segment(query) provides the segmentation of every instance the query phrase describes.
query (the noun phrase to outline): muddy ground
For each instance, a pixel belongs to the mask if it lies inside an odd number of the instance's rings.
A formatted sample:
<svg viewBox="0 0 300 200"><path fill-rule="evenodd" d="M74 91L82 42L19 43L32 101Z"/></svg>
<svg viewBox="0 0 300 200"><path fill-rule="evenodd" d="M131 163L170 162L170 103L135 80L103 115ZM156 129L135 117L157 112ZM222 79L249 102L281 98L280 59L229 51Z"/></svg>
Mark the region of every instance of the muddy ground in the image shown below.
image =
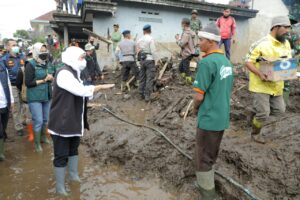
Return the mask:
<svg viewBox="0 0 300 200"><path fill-rule="evenodd" d="M141 178L137 177L133 174L129 175L125 175L122 166L116 165L111 165L101 166L92 159L87 151L86 146L81 145L79 149L79 173L82 181L81 184L71 183L66 177L66 188L70 195L66 198L56 195L55 190L55 179L53 173L53 167L52 163L53 157L53 149L51 145L43 145L43 153L35 153L33 143L29 142L25 136L21 137L16 135L11 123L9 123L8 132L9 137L15 141L5 143L5 152L6 160L0 163L0 199L3 200L89 200L121 200L142 199L154 199L159 200L161 199L176 200L177 193L173 190L168 192L161 189L159 178L154 176ZM153 198L153 194L157 195Z"/></svg>
<svg viewBox="0 0 300 200"><path fill-rule="evenodd" d="M140 100L136 89L126 94L120 94L119 86L94 100L90 102L91 107L89 111L90 115L91 130L84 139L84 143L88 145L88 150L97 163L104 166L113 164L123 166L127 175L134 175L138 177L144 177L156 175L163 180L161 185L167 189L176 186L178 194L178 199L197 199L199 195L193 184L195 180L194 169L194 163L180 153L155 132L149 129L138 127L123 122L103 110L102 106L106 106L113 112L123 118L132 122L148 125L157 128L167 135L171 140L190 156L194 156L196 118L190 115L184 120L182 115L191 99L193 93L190 86L182 85L180 78L169 68L167 75L168 82L158 88L149 104ZM222 143L218 161L215 167L222 174L235 180L260 199L266 200L273 199L289 199L293 200L300 199L300 125L300 84L299 80L292 81L293 87L286 114L280 118L270 118L270 122L262 131L264 135L268 137L269 142L264 145L251 142L249 121L251 117L252 103L251 95L247 90L247 76L242 68L236 67L235 82L232 98L231 128L226 131ZM250 199L246 194L216 174L217 189L221 199L236 200ZM107 76L106 82L116 82L120 79L119 72Z"/></svg>

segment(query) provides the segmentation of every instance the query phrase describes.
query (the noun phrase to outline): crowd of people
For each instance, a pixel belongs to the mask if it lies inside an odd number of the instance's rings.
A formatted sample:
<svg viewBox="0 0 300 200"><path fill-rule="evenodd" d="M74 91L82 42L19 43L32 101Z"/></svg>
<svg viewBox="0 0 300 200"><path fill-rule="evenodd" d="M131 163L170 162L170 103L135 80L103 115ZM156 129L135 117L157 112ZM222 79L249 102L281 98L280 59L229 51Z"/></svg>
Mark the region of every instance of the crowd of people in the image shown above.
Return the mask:
<svg viewBox="0 0 300 200"><path fill-rule="evenodd" d="M0 160L4 160L4 142L9 140L6 131L10 110L13 114L14 128L19 135L23 135L24 126L33 123L34 141L36 151L41 153L42 149L41 143L49 144L47 133L51 134L54 150L54 172L56 179L56 191L60 194L66 196L65 181L65 176L67 169L71 180L80 182L78 171L78 148L84 129L88 128L86 109L88 99L91 99L96 92L114 87L114 84L96 85L97 80L104 78L97 60L96 50L99 49L99 45L91 35L83 50L76 44L76 40L71 40L70 46L62 52L61 60L63 64L60 68L54 67L50 61L49 50L45 44L39 43L34 44L32 50L25 55L21 54L15 40L11 39L6 42L7 53L0 58L0 112L1 116L0 131ZM193 112L197 117L196 146L196 169L197 185L204 200L216 199L214 179L214 166L225 129L229 128L230 116L230 101L233 84L233 66L230 60L230 49L236 27L235 19L230 15L230 9L225 8L223 15L215 23L211 22L204 27L198 17L198 12L193 9L191 18L184 18L181 22L183 33L175 36L176 42L181 49L181 62L179 66L179 72L187 84L191 85L194 92L194 107ZM254 97L254 105L255 115L252 122L253 130L251 134L254 141L265 144L265 139L260 133L270 114L277 115L284 113L286 105L283 98L284 85L283 81L274 82L268 81L266 75L259 70L261 57L279 59L292 57L292 51L287 36L291 28L290 19L286 16L280 16L273 19L269 34L251 46L245 62L246 67L250 70L249 85L249 90ZM140 98L147 102L151 100L158 59L156 47L152 34L151 25L147 24L142 27L143 36L137 40L132 38L131 30L125 30L120 34L118 24L114 24L114 32L111 36L114 60L122 65L121 74L121 90L125 91L126 82L130 79L130 74L138 87ZM196 59L198 63L197 73L194 79L189 69L191 59ZM225 54L220 48L223 43L225 47ZM50 37L47 45L54 45ZM205 53L202 57L199 52ZM140 67L136 64L139 60Z"/></svg>
<svg viewBox="0 0 300 200"><path fill-rule="evenodd" d="M57 5L57 11L59 12L63 12L64 10L69 14L73 14L73 12L77 15L82 12L82 8L83 6L84 0L55 0Z"/></svg>

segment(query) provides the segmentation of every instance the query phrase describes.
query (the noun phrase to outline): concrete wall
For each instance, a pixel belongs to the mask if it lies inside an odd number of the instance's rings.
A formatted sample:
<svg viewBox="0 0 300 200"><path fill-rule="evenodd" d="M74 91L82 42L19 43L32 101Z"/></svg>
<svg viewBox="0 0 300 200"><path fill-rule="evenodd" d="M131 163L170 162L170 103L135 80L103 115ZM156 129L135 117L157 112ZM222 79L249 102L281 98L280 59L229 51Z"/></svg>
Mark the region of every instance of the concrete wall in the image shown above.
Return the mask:
<svg viewBox="0 0 300 200"><path fill-rule="evenodd" d="M190 17L190 9L170 8L161 6L151 5L136 4L128 3L119 3L115 16L111 16L98 13L94 15L93 24L93 30L100 35L106 36L109 27L111 34L113 30L112 25L118 22L121 31L128 29L132 31L133 38L137 35L137 39L142 36L142 27L146 24L152 24L153 36L157 42L161 42L166 44L170 47L175 47L174 50L180 51L176 46L174 37L176 33L181 33L181 27L180 22L183 17ZM281 1L282 0L255 0L254 8L260 11L256 19L236 18L237 26L236 42L232 47L232 62L241 62L245 56L252 42L254 42L268 33L271 20L272 17L276 15L283 15L289 12ZM101 66L106 65L110 65L111 61L105 44L105 48L101 48L100 53ZM222 14L213 14L203 12L205 13L200 13L200 18L204 26L210 21L215 19ZM161 49L162 57L169 54L162 46Z"/></svg>
<svg viewBox="0 0 300 200"><path fill-rule="evenodd" d="M278 16L287 16L288 14L288 10L287 8L282 1L283 0L255 0L254 5L254 9L259 10L259 12L255 18L249 20L249 26L245 27L245 31L240 29L242 28L238 27L239 31L243 31L245 32L245 38L247 38L247 40L243 40L245 41L239 39L238 46L236 50L233 50L234 56L234 60L238 61L239 60L244 57L252 43L253 43L268 34L270 31L271 22L273 17ZM245 47L247 51L245 53L244 51ZM240 51L244 54L238 53L239 52L237 51Z"/></svg>

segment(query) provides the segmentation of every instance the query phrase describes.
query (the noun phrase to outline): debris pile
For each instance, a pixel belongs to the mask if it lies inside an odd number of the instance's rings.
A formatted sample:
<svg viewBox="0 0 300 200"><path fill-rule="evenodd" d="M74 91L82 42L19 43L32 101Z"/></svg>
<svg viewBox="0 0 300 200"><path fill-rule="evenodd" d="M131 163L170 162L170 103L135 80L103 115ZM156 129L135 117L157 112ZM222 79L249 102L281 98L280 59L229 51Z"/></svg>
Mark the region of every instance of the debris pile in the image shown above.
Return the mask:
<svg viewBox="0 0 300 200"><path fill-rule="evenodd" d="M263 145L252 142L250 138L250 131L249 120L252 114L252 99L247 87L248 77L239 67L236 71L235 84L232 97L231 128L226 131L221 146L220 155L215 168L225 176L233 179L261 199L290 199L295 200L300 198L300 179L299 175L300 167L300 154L299 150L300 136L300 109L299 104L300 98L299 81L292 81L292 90L286 115L279 119L271 119L262 131L265 136L269 136L269 142ZM111 164L121 164L127 172L138 177L152 176L157 175L163 180L161 184L167 188L176 187L180 198L188 196L188 199L197 199L198 193L193 183L195 179L194 172L194 163L180 153L162 137L149 128L135 126L121 121L107 112L101 111L101 107L91 107L90 112L92 124L90 133L84 138L84 143L88 145L90 153L101 165ZM195 140L196 118L188 112L193 93L191 86L180 84L180 77L173 70L173 63L167 60L160 64L161 80L173 80L164 82L156 91L156 96L150 104L138 100L138 91L132 90L130 99L124 100L123 95L115 95L116 91L107 93L108 99L104 99L103 95L93 103L101 102L108 105L115 114L129 121L154 127L162 131L175 144L187 154L193 157ZM220 176L216 176L217 188L223 199L237 200L250 199L247 195L239 189Z"/></svg>

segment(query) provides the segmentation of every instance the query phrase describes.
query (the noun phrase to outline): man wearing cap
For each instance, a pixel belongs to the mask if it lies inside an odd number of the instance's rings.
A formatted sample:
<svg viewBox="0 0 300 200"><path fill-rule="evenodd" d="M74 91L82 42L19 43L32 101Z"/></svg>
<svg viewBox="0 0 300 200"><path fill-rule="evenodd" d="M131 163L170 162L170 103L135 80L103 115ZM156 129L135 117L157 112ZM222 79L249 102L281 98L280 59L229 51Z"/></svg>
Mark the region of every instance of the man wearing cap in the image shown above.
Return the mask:
<svg viewBox="0 0 300 200"><path fill-rule="evenodd" d="M190 67L190 62L193 57L195 54L196 49L195 38L197 37L194 31L191 30L190 25L190 20L187 18L183 18L181 23L183 30L181 37L179 37L178 33L176 36L176 42L181 49L181 55L182 59L179 65L179 70L181 75L185 80L188 84L192 84L192 79L189 67Z"/></svg>
<svg viewBox="0 0 300 200"><path fill-rule="evenodd" d="M121 75L122 73L122 79L121 90L123 91L127 80L129 79L130 71L131 71L133 75L137 80L139 72L136 63L135 59L136 49L136 45L134 41L132 40L131 39L131 35L129 30L125 30L122 34L123 34L124 40L121 42L119 44L116 51L116 54L121 56L117 56L117 58L120 62L122 66Z"/></svg>
<svg viewBox="0 0 300 200"><path fill-rule="evenodd" d="M85 57L87 64L86 63L86 68L81 72L81 76L80 76L83 81L84 85L93 85L95 84L95 80L99 77L103 78L99 65L96 64L96 62L92 56L94 51L95 47L89 43L85 45L86 57Z"/></svg>
<svg viewBox="0 0 300 200"><path fill-rule="evenodd" d="M252 122L253 129L251 135L253 140L260 143L265 143L266 141L264 137L260 133L261 129L264 125L268 118L270 114L276 116L281 114L285 112L285 105L283 95L284 81L273 82L267 81L267 76L260 71L260 65L259 61L263 59L270 60L285 58L291 58L291 48L289 43L286 38L290 30L291 26L289 18L286 16L281 16L272 18L272 24L270 34L261 39L253 44L250 48L249 52L246 57L246 66L250 72L249 81L249 91L252 92L254 99L253 106L255 111L255 115Z"/></svg>
<svg viewBox="0 0 300 200"><path fill-rule="evenodd" d="M196 10L192 10L192 11L191 15L192 14L191 18L190 23L191 30L195 32L197 35L198 31L200 31L202 28L202 24L199 18L198 17L198 11Z"/></svg>
<svg viewBox="0 0 300 200"><path fill-rule="evenodd" d="M122 39L122 35L119 30L119 25L117 24L115 24L113 25L114 31L111 36L111 39L113 43L113 52L112 50L113 56L112 54L113 62L114 66L117 71L119 68L117 63L116 62L116 48L121 40Z"/></svg>
<svg viewBox="0 0 300 200"><path fill-rule="evenodd" d="M94 46L94 50L93 51L92 56L94 60L98 66L99 68L99 64L97 59L96 50L99 50L100 46L101 45L97 42L96 44L95 42L95 38L92 36L90 36L87 44L92 44L90 45Z"/></svg>
<svg viewBox="0 0 300 200"><path fill-rule="evenodd" d="M141 67L140 72L140 79L139 92L143 100L144 98L146 102L150 101L150 96L153 91L154 83L155 76L156 70L155 66L157 57L156 56L156 49L154 40L151 35L151 25L148 24L143 27L143 37L138 40L137 45L137 53L139 54Z"/></svg>
<svg viewBox="0 0 300 200"><path fill-rule="evenodd" d="M197 185L202 197L201 199L212 200L217 198L214 181L214 171L213 166L216 161L221 141L223 136L224 130L229 127L230 113L230 103L233 81L232 65L221 50L219 48L219 43L221 39L218 27L214 23L210 23L199 32L199 42L201 50L205 53L202 60L198 63L197 74L193 86L193 90L195 91L194 102L194 113L198 115L196 141L196 169Z"/></svg>
<svg viewBox="0 0 300 200"><path fill-rule="evenodd" d="M221 38L220 45L224 44L226 55L227 58L230 59L231 43L231 39L234 37L236 29L236 24L235 20L231 15L230 17L231 11L231 9L229 8L225 8L223 14L224 15L219 18L218 18L216 23L217 25L220 29ZM235 42L234 39L233 42Z"/></svg>

